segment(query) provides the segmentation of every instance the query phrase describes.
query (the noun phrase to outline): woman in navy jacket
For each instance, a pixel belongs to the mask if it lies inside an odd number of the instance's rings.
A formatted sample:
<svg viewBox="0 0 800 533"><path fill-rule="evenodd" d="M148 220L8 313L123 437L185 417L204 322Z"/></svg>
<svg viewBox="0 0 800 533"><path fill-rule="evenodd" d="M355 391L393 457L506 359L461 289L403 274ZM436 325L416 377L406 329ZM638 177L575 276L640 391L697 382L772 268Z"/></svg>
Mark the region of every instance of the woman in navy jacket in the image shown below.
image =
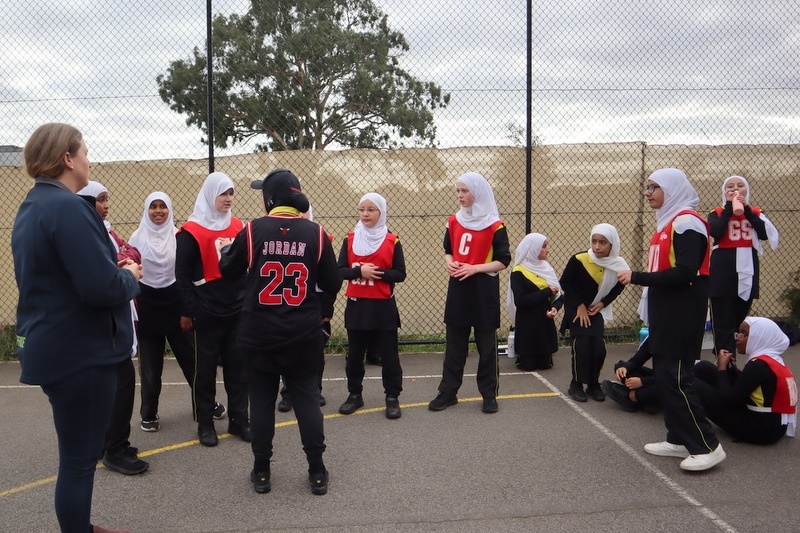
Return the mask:
<svg viewBox="0 0 800 533"><path fill-rule="evenodd" d="M75 193L86 185L91 166L80 130L65 124L45 124L36 130L24 148L27 173L35 179L35 184L19 208L12 232L12 250L19 297L17 317L17 345L22 371L20 382L41 386L51 403L59 450L59 469L55 492L55 510L62 532L109 531L89 524L94 474L101 451L116 390L116 365L130 356L133 334L129 303L139 292L140 267L130 260L117 264L116 255L99 215L87 202Z"/></svg>

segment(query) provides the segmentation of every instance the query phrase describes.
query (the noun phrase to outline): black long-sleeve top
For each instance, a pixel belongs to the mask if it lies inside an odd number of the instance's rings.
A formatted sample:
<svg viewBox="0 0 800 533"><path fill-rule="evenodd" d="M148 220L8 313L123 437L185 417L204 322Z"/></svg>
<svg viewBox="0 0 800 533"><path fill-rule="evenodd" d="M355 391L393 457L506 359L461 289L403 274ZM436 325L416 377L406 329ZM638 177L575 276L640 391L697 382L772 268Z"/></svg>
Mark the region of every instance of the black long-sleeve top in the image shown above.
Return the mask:
<svg viewBox="0 0 800 533"><path fill-rule="evenodd" d="M240 312L242 308L244 284L244 276L233 278L222 278L208 282L198 286L194 285L193 280L203 279L203 268L199 246L195 238L187 231L180 231L176 237L176 263L175 268L176 282L180 291L182 308L181 315L192 318L203 317L211 318L216 317L228 317L233 316Z"/></svg>
<svg viewBox="0 0 800 533"><path fill-rule="evenodd" d="M560 279L561 288L564 294L564 316L561 328L562 332L569 328L572 336L584 335L595 336L602 336L604 332L604 319L600 312L590 317L590 324L588 328L580 325L579 321L575 321L578 307L582 304L589 308L597 293L599 285L578 259L577 254L572 256L568 262ZM622 291L625 286L618 282L601 301L606 307L611 304Z"/></svg>
<svg viewBox="0 0 800 533"><path fill-rule="evenodd" d="M736 271L736 248L717 248L712 251L711 255L709 285L709 296L713 298L718 297L727 297L738 293L738 275ZM719 242L728 229L730 219L732 215L732 202L728 200L719 216L714 209L709 214L707 218L710 228L710 233L715 245ZM758 240L767 240L766 223L753 211L750 205L746 205L744 209L745 217L753 228ZM750 299L757 299L759 295L759 258L756 250L752 247L754 273Z"/></svg>
<svg viewBox="0 0 800 533"><path fill-rule="evenodd" d="M704 259L708 243L707 236L691 229L680 233L674 232L672 240L676 264L672 267L658 272L632 272L631 283L648 287L648 306L650 349L651 354L676 359L696 359L701 350L708 303L707 286L708 282L707 277L697 274Z"/></svg>

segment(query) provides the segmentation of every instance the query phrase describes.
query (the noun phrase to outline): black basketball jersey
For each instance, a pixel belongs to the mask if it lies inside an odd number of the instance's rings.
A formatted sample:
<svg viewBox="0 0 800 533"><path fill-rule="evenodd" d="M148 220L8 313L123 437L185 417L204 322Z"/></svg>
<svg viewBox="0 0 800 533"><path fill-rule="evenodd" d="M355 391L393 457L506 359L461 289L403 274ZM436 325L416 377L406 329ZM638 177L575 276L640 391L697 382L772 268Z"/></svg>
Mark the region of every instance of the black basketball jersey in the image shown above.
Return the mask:
<svg viewBox="0 0 800 533"><path fill-rule="evenodd" d="M245 345L262 347L266 344L277 346L316 338L320 335L321 321L320 300L315 289L316 285L324 292L337 292L342 284L330 240L324 230L317 224L292 214L273 214L255 220L247 224L221 258L220 269L226 277L247 270L247 274L240 329L240 342Z"/></svg>

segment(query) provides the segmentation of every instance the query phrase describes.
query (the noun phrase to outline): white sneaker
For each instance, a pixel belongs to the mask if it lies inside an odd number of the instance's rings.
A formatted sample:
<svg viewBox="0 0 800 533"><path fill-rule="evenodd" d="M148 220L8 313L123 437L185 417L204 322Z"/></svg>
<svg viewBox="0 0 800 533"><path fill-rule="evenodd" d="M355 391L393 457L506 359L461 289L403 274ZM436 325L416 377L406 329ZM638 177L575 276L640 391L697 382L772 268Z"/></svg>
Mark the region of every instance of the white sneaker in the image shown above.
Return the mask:
<svg viewBox="0 0 800 533"><path fill-rule="evenodd" d="M690 454L687 448L682 445L673 444L666 441L655 443L649 443L644 446L644 450L648 453L653 455L669 457L688 458Z"/></svg>
<svg viewBox="0 0 800 533"><path fill-rule="evenodd" d="M727 456L720 443L714 451L705 454L691 455L682 461L680 465L681 469L689 471L703 471L711 468L723 461Z"/></svg>

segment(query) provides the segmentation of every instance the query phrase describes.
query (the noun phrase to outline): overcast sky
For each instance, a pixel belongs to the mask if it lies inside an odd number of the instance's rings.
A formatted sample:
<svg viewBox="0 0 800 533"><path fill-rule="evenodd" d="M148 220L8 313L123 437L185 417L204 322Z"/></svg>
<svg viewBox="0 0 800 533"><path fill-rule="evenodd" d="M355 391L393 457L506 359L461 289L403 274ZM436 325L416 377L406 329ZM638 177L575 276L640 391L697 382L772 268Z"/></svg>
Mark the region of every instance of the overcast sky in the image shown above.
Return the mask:
<svg viewBox="0 0 800 533"><path fill-rule="evenodd" d="M800 11L791 0L674 2L646 0L541 0L533 4L534 130L547 144L564 143L644 141L651 143L797 143L800 139ZM0 0L3 15L0 37L3 60L0 64L0 144L22 145L38 124L51 121L73 122L85 132L94 161L206 157L199 130L185 125L185 118L172 112L158 97L156 76L165 72L171 60L190 57L192 47L205 45L205 4L194 0L175 1L153 0L84 0L11 2ZM393 29L403 32L412 49L403 58L403 66L420 79L434 81L452 94L452 105L435 115L440 146L508 145L506 123L525 124L525 2L518 0L378 0ZM247 12L248 2L238 0L214 1L214 12ZM252 151L252 146L239 146L227 151L215 150L218 155Z"/></svg>

